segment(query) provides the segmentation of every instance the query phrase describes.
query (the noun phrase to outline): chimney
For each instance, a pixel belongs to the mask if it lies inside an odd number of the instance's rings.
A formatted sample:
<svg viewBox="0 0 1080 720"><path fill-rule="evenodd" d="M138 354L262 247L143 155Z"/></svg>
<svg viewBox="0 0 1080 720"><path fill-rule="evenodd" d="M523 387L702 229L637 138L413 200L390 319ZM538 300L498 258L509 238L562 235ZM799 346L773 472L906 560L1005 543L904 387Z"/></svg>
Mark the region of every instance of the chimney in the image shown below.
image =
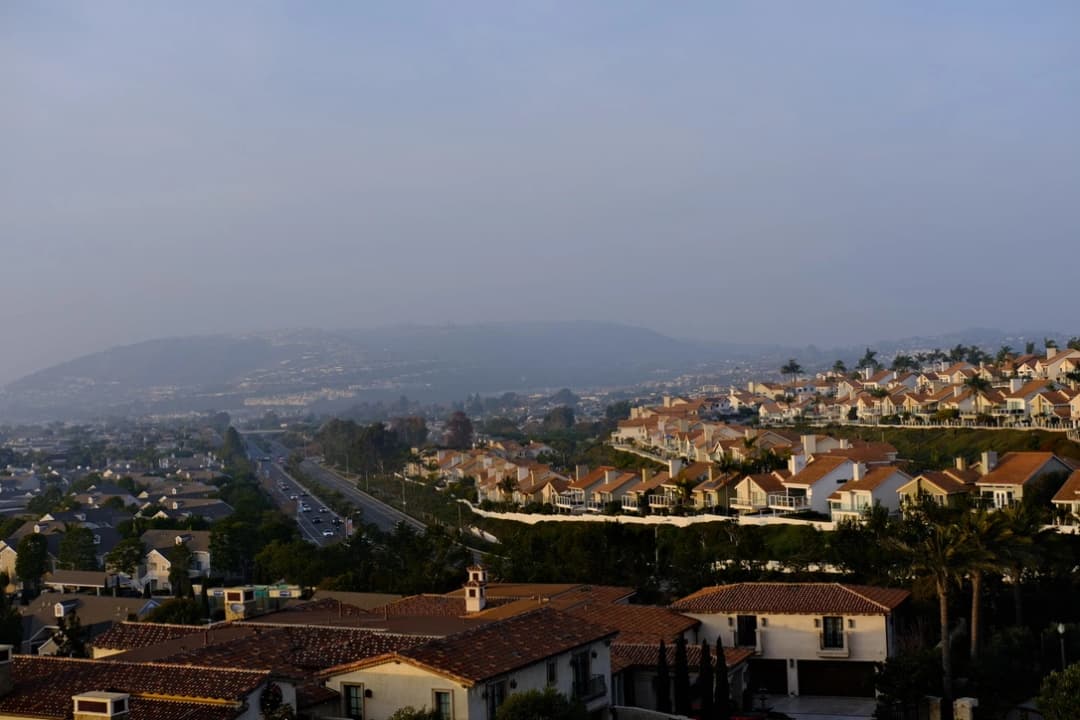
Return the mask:
<svg viewBox="0 0 1080 720"><path fill-rule="evenodd" d="M1046 359L1048 360L1053 359L1057 355L1058 351L1057 347L1046 347Z"/></svg>
<svg viewBox="0 0 1080 720"><path fill-rule="evenodd" d="M855 462L853 465L852 477L853 481L859 481L865 478L866 474L866 466L861 462Z"/></svg>
<svg viewBox="0 0 1080 720"><path fill-rule="evenodd" d="M668 408L672 407L672 397L666 394L663 398L663 407Z"/></svg>
<svg viewBox="0 0 1080 720"><path fill-rule="evenodd" d="M809 456L815 454L817 451L817 436L813 434L803 435L802 434L801 439L802 446L805 454Z"/></svg>
<svg viewBox="0 0 1080 720"><path fill-rule="evenodd" d="M74 708L74 720L101 720L109 718L117 720L126 720L129 716L129 694L123 693L93 691L73 696Z"/></svg>
<svg viewBox="0 0 1080 720"><path fill-rule="evenodd" d="M1010 392L1017 392L1022 388L1023 384L1023 379L1018 377L1014 377L1009 379L1009 388Z"/></svg>
<svg viewBox="0 0 1080 720"><path fill-rule="evenodd" d="M805 455L801 454L794 454L789 457L789 462L788 464L790 472L794 475L802 471L807 466L807 459Z"/></svg>
<svg viewBox="0 0 1080 720"><path fill-rule="evenodd" d="M682 460L678 458L674 458L669 460L669 476L673 479L676 477L682 468Z"/></svg>
<svg viewBox="0 0 1080 720"><path fill-rule="evenodd" d="M653 472L648 468L642 468L641 472L642 478L643 483L648 483L653 476Z"/></svg>
<svg viewBox="0 0 1080 720"><path fill-rule="evenodd" d="M13 688L12 667L12 655L14 650L13 645L0 645L0 698L7 696Z"/></svg>
<svg viewBox="0 0 1080 720"><path fill-rule="evenodd" d="M841 438L839 441L840 445L840 449L850 449L851 445L850 440L846 438Z"/></svg>
<svg viewBox="0 0 1080 720"><path fill-rule="evenodd" d="M996 452L992 451L986 451L982 452L981 469L982 476L987 474L996 468L998 461L998 456Z"/></svg>
<svg viewBox="0 0 1080 720"><path fill-rule="evenodd" d="M604 474L604 483L606 484L614 481L618 477L623 474L621 471L614 469L610 470L606 470Z"/></svg>
<svg viewBox="0 0 1080 720"><path fill-rule="evenodd" d="M968 466L967 459L961 456L955 457L955 468L959 471L963 471L967 470Z"/></svg>
<svg viewBox="0 0 1080 720"><path fill-rule="evenodd" d="M588 465L577 465L575 468L575 480L580 480L588 474L589 470Z"/></svg>
<svg viewBox="0 0 1080 720"><path fill-rule="evenodd" d="M486 606L486 593L487 577L486 568L481 565L475 565L468 568L468 580L465 586L466 613L476 613L482 611Z"/></svg>
<svg viewBox="0 0 1080 720"><path fill-rule="evenodd" d="M953 386L953 397L958 397L963 391L963 386L958 385L954 385L956 386Z"/></svg>

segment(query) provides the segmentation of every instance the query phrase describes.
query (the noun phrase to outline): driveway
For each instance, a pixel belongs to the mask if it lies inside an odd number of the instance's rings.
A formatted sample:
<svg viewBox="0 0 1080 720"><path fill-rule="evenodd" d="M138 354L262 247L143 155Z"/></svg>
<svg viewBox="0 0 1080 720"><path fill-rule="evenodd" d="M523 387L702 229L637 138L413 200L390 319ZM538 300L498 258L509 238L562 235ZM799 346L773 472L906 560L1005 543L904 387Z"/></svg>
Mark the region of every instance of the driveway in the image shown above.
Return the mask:
<svg viewBox="0 0 1080 720"><path fill-rule="evenodd" d="M800 696L773 695L768 697L767 703L775 711L785 713L795 720L871 720L877 703L873 698L852 697Z"/></svg>

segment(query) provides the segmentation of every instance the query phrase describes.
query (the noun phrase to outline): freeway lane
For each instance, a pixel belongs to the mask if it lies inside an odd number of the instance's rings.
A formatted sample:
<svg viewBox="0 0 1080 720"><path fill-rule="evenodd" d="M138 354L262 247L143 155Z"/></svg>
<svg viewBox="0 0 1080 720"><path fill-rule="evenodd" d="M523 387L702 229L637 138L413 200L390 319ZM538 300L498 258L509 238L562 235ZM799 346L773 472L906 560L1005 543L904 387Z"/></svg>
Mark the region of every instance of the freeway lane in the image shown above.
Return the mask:
<svg viewBox="0 0 1080 720"><path fill-rule="evenodd" d="M359 490L354 483L310 460L306 460L301 465L302 470L316 481L341 493L353 504L362 509L363 515L362 522L374 524L383 531L393 530L399 522L404 522L418 530L423 531L427 528L423 523Z"/></svg>
<svg viewBox="0 0 1080 720"><path fill-rule="evenodd" d="M302 486L279 465L272 460L278 457L284 457L288 450L274 443L271 448L272 452L281 452L281 455L274 455L270 461L263 460L267 454L245 436L245 441L249 458L257 465L259 476L270 480L269 492L273 500L285 514L295 519L304 539L317 545L322 546L345 539L343 521L318 498L309 494L308 489ZM310 511L305 512L301 510L302 505L310 507ZM341 525L334 525L334 519L341 521ZM325 507L327 512L318 512Z"/></svg>

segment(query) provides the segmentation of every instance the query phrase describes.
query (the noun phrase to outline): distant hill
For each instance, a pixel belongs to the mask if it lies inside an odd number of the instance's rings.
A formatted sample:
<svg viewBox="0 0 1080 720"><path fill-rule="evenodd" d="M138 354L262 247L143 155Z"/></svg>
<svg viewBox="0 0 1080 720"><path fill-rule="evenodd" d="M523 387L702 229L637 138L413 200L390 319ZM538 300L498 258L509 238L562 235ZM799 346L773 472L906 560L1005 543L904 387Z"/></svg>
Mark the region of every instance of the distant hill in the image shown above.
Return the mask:
<svg viewBox="0 0 1080 720"><path fill-rule="evenodd" d="M405 394L414 399L459 399L467 393L636 382L659 370L677 370L719 350L674 339L646 329L612 323L567 322L561 323L485 324L450 326L400 326L369 330L307 330L158 339L86 355L34 373L9 384L0 393L0 420L59 418L108 413L131 413L238 408L255 398L294 396L330 397L344 393Z"/></svg>

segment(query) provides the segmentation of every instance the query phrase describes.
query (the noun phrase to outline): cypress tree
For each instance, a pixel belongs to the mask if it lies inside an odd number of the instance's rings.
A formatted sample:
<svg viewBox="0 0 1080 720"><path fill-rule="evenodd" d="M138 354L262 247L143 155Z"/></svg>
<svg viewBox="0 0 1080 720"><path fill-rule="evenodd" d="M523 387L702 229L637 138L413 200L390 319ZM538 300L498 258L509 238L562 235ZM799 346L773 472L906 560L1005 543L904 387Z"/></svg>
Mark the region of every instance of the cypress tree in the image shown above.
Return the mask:
<svg viewBox="0 0 1080 720"><path fill-rule="evenodd" d="M698 681L697 685L700 692L701 702L701 717L705 720L713 720L714 708L714 690L713 663L710 648L707 640L703 639L701 646L701 655L699 667Z"/></svg>
<svg viewBox="0 0 1080 720"><path fill-rule="evenodd" d="M659 653L657 665L656 688L656 711L663 713L671 713L671 707L670 684L666 648L663 640L661 640L659 648Z"/></svg>
<svg viewBox="0 0 1080 720"><path fill-rule="evenodd" d="M714 716L717 720L729 720L731 713L730 689L727 668L721 635L717 634L716 653L717 659L715 677Z"/></svg>
<svg viewBox="0 0 1080 720"><path fill-rule="evenodd" d="M674 709L676 714L686 716L690 715L691 706L689 672L685 638L680 635L676 641L674 669Z"/></svg>

